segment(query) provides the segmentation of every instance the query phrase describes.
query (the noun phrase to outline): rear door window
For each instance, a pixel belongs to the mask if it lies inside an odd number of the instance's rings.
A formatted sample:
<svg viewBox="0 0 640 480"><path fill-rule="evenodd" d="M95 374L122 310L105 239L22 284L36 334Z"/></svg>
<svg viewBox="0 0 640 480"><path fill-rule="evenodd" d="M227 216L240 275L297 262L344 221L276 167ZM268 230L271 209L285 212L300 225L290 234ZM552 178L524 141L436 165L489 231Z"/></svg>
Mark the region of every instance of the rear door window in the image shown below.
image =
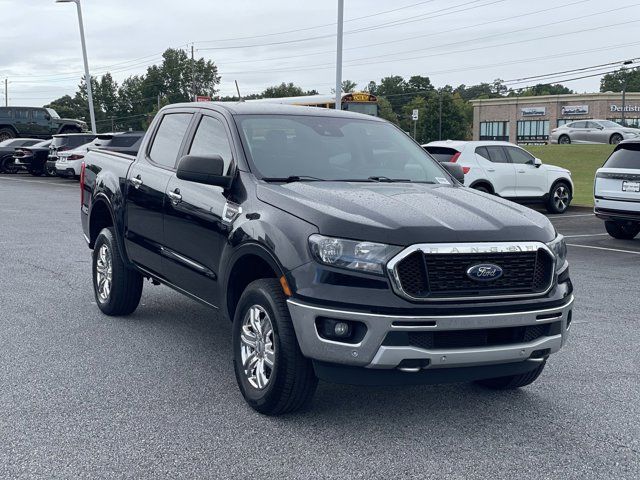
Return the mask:
<svg viewBox="0 0 640 480"><path fill-rule="evenodd" d="M574 122L568 125L571 128L575 128L579 129L586 128L586 123L588 122L582 121L577 121L579 122Z"/></svg>
<svg viewBox="0 0 640 480"><path fill-rule="evenodd" d="M640 170L640 144L625 144L624 146L619 148L613 152L604 165L604 167L611 168L635 169Z"/></svg>
<svg viewBox="0 0 640 480"><path fill-rule="evenodd" d="M489 160L494 163L510 163L508 158L502 146L487 146L486 149L489 156Z"/></svg>
<svg viewBox="0 0 640 480"><path fill-rule="evenodd" d="M181 146L192 117L192 113L173 113L164 115L159 126L149 153L149 158L155 163L164 168L174 169Z"/></svg>
<svg viewBox="0 0 640 480"><path fill-rule="evenodd" d="M423 147L431 156L439 162L449 162L454 155L459 152L457 150L449 147L431 146Z"/></svg>

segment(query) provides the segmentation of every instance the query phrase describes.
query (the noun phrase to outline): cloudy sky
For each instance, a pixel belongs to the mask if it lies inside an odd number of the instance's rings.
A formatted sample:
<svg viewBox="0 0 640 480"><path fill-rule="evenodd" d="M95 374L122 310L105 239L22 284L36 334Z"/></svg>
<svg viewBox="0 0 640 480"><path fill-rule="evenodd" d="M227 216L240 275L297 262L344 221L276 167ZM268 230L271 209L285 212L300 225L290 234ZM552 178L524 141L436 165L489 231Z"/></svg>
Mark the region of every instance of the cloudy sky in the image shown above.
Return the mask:
<svg viewBox="0 0 640 480"><path fill-rule="evenodd" d="M473 84L501 77L516 88L539 82L525 78L549 73L544 82L588 76L565 84L580 92L598 91L599 76L591 76L617 67L607 64L640 56L640 2L633 0L606 1L602 0L474 0L345 0L344 77L363 85L391 74L429 76L435 85ZM130 75L144 73L147 66L159 62L161 53L168 47L189 48L193 42L197 55L216 61L222 78L221 95L234 93L233 81L237 79L244 94L258 92L271 85L290 80L306 89L329 92L335 80L335 40L337 0L82 0L91 73L98 76L110 70L118 82ZM10 104L41 105L64 94L74 93L83 70L75 5L55 4L53 0L0 0L0 79L8 78ZM563 74L558 72L604 64L598 69Z"/></svg>

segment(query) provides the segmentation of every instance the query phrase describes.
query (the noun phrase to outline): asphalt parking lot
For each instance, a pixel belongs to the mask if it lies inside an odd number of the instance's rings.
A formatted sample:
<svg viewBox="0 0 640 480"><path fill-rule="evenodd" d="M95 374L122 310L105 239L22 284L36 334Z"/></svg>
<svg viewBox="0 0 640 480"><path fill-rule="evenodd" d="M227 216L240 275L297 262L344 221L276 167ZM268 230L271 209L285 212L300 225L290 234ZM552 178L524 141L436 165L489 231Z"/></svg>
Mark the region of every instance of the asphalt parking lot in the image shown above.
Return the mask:
<svg viewBox="0 0 640 480"><path fill-rule="evenodd" d="M640 241L611 240L589 209L573 208L567 215L551 217L558 230L567 236L576 301L569 345L551 359L542 377L534 385L516 392L491 392L472 385L458 385L382 388L320 384L311 411L277 418L260 417L245 404L237 388L231 363L230 325L217 320L212 311L164 287L145 286L141 305L131 318L112 318L101 315L93 302L89 252L83 240L79 219L79 187L73 180L0 175L0 478L485 478L633 479L640 475L640 304L639 294Z"/></svg>

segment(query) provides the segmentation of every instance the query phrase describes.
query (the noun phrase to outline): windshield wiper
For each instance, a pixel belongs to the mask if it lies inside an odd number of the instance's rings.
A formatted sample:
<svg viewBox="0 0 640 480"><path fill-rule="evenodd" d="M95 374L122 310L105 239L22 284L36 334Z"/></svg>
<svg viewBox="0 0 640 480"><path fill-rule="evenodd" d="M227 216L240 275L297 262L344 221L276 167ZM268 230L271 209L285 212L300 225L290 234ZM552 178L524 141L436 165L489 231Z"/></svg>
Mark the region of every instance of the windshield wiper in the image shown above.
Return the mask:
<svg viewBox="0 0 640 480"><path fill-rule="evenodd" d="M303 181L324 181L326 180L321 178L310 176L304 176L306 175L299 176L294 175L286 177L264 177L261 179L267 182L285 183L289 183Z"/></svg>
<svg viewBox="0 0 640 480"><path fill-rule="evenodd" d="M371 176L367 178L370 180L378 182L385 182L389 183L398 182L411 182L411 180L409 179L394 179L384 176Z"/></svg>

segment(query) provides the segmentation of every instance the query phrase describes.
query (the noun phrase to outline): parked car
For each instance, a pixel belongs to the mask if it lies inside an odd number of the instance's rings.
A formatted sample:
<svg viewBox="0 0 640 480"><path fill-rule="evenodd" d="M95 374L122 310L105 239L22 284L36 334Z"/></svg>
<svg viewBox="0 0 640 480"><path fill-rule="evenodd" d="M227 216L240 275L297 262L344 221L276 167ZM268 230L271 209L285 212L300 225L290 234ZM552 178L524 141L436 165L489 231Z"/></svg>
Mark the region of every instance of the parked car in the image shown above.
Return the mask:
<svg viewBox="0 0 640 480"><path fill-rule="evenodd" d="M96 306L107 315L128 315L138 307L145 277L164 284L212 308L224 319L232 321L234 366L239 388L249 405L263 414L280 414L301 408L312 398L318 378L341 383L370 384L405 384L474 381L491 388L509 389L531 384L541 373L548 358L567 342L573 299L564 239L544 215L489 194L463 187L455 178L463 178L460 165L436 162L405 133L384 119L343 111L262 103L202 103L169 105L158 111L136 157L97 149L88 151L81 177L81 222L92 256L92 276Z"/></svg>
<svg viewBox="0 0 640 480"><path fill-rule="evenodd" d="M594 190L595 215L604 220L606 231L613 237L619 239L634 239L640 232L640 140L629 140L618 144L602 167L596 171Z"/></svg>
<svg viewBox="0 0 640 480"><path fill-rule="evenodd" d="M15 139L10 139L0 142L0 173L13 173L15 169L13 165L13 154L16 148L24 146L30 146L40 142L40 139L22 138L13 138Z"/></svg>
<svg viewBox="0 0 640 480"><path fill-rule="evenodd" d="M552 165L547 165L519 146L507 142L491 141L432 141L422 147L438 161L455 162L462 166L465 174L465 186L497 195L519 203L530 204L535 203L544 204L549 213L564 213L571 203L574 187L569 170Z"/></svg>
<svg viewBox="0 0 640 480"><path fill-rule="evenodd" d="M66 151L76 148L91 142L97 137L90 133L74 133L72 134L61 134L53 136L49 149L48 158L46 164L46 171L48 175L56 176L56 162L60 153Z"/></svg>
<svg viewBox="0 0 640 480"><path fill-rule="evenodd" d="M136 155L145 132L121 132L123 133L103 134L99 135L93 141L72 150L68 150L59 154L59 158L55 163L54 167L56 175L79 178L81 165L88 150L92 148L108 150L129 155Z"/></svg>
<svg viewBox="0 0 640 480"><path fill-rule="evenodd" d="M54 109L49 108L27 107L15 107L0 107L0 141L17 137L28 137L44 139L49 139L53 134L66 133L82 132L87 130L87 124L81 120L71 119L61 119Z"/></svg>
<svg viewBox="0 0 640 480"><path fill-rule="evenodd" d="M594 119L592 120L583 120L571 122L553 129L549 137L549 143L566 144L602 143L617 144L623 140L628 139L632 139L640 136L640 129L621 126L620 124L608 120Z"/></svg>
<svg viewBox="0 0 640 480"><path fill-rule="evenodd" d="M27 170L32 176L40 176L46 173L46 163L49 151L49 147L52 141L50 140L46 140L28 147L22 147L15 149L13 156L13 167L17 170Z"/></svg>

